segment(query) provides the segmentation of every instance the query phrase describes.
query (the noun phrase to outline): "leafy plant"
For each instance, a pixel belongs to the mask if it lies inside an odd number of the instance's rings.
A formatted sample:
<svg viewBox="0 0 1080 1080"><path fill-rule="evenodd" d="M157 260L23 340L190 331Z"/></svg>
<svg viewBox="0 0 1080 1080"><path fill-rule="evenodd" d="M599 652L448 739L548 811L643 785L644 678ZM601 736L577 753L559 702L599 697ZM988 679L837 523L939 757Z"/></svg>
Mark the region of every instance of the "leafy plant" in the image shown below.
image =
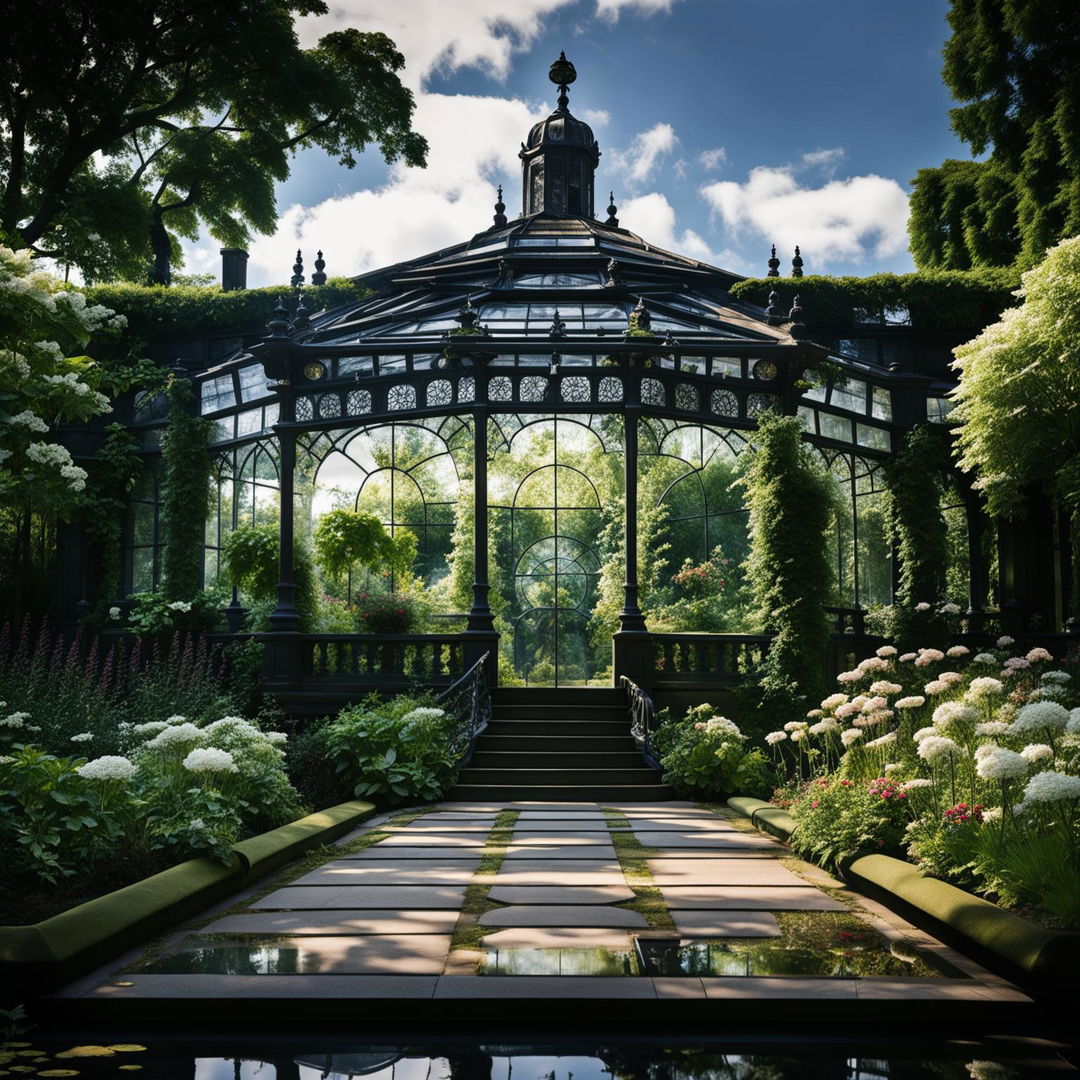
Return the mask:
<svg viewBox="0 0 1080 1080"><path fill-rule="evenodd" d="M133 631L141 636L159 636L182 632L200 633L213 630L221 620L222 596L215 590L197 591L190 600L170 599L162 592L148 592L133 594L130 598L132 605L128 617L128 624Z"/></svg>
<svg viewBox="0 0 1080 1080"><path fill-rule="evenodd" d="M707 798L718 798L736 794L762 795L768 792L768 769L766 760L759 750L745 750L746 738L732 721L714 715L711 705L705 704L689 710L681 721L662 723L652 744L660 755L664 781L684 793Z"/></svg>
<svg viewBox="0 0 1080 1080"><path fill-rule="evenodd" d="M222 549L225 574L229 581L245 591L255 607L251 629L264 630L275 603L280 570L280 531L277 525L241 525L225 539ZM318 607L315 575L309 550L300 537L295 537L293 548L294 603L300 615L301 630L309 633L314 627Z"/></svg>
<svg viewBox="0 0 1080 1080"><path fill-rule="evenodd" d="M416 539L412 533L403 530L391 537L377 517L363 512L339 508L328 512L320 519L314 533L314 547L317 561L331 578L338 581L353 565L382 566L394 573L407 573L416 556Z"/></svg>
<svg viewBox="0 0 1080 1080"><path fill-rule="evenodd" d="M364 592L358 595L355 601L355 628L361 633L392 634L401 634L410 632L416 627L419 617L416 601L409 593L394 593L372 594Z"/></svg>

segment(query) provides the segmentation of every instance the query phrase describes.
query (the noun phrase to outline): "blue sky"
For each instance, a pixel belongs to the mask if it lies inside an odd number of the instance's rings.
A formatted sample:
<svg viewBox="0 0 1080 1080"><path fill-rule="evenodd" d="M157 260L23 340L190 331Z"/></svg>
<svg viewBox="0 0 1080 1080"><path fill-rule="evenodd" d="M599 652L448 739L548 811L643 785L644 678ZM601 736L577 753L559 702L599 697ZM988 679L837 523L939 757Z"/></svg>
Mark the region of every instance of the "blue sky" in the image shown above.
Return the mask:
<svg viewBox="0 0 1080 1080"><path fill-rule="evenodd" d="M432 142L428 170L388 167L375 150L350 172L316 151L298 155L291 178L278 188L279 231L252 243L249 284L276 284L288 279L295 249L302 248L309 271L318 247L325 251L328 273L355 274L465 239L490 225L495 186L502 182L510 217L520 210L520 174L515 153L531 122L552 111L556 92L545 75L562 48L578 69L570 110L592 123L602 151L596 191L615 190L621 224L654 243L742 273L764 273L769 242L776 242L786 269L793 244L800 243L808 272L864 274L913 268L906 247L906 194L916 169L969 155L949 129L950 96L939 78L948 0L458 0L330 0L331 14L302 22L299 33L305 45L343 25L389 33L406 57L405 79L417 95L416 127ZM210 239L188 247L188 271L217 270L217 243Z"/></svg>

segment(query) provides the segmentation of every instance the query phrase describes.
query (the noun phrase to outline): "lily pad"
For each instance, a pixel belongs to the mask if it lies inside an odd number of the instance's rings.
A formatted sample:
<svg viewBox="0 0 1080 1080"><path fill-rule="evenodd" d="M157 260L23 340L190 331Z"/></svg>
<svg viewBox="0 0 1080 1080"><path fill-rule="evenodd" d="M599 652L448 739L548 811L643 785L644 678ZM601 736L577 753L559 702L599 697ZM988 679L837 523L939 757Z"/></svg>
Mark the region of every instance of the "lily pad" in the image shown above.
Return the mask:
<svg viewBox="0 0 1080 1080"><path fill-rule="evenodd" d="M54 1056L58 1059L104 1057L110 1057L114 1056L114 1052L106 1046L100 1045L83 1045L76 1046L66 1051L60 1052Z"/></svg>
<svg viewBox="0 0 1080 1080"><path fill-rule="evenodd" d="M107 1048L112 1051L120 1053L133 1052L145 1052L147 1048L145 1046L137 1044L110 1044Z"/></svg>
<svg viewBox="0 0 1080 1080"><path fill-rule="evenodd" d="M52 1069L40 1071L38 1075L44 1077L67 1077L79 1075L79 1070L69 1069Z"/></svg>
<svg viewBox="0 0 1080 1080"><path fill-rule="evenodd" d="M130 1071L141 1070L143 1067L137 1064L127 1064L118 1066L118 1070Z"/></svg>

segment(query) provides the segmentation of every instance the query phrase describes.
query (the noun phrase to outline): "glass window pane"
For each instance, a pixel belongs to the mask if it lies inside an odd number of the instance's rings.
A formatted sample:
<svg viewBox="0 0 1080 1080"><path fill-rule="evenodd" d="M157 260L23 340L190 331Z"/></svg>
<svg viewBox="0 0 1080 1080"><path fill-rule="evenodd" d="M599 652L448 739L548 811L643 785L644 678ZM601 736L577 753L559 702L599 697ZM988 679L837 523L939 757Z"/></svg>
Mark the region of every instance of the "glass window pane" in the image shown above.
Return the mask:
<svg viewBox="0 0 1080 1080"><path fill-rule="evenodd" d="M861 445L887 451L891 449L889 432L883 429L864 424L856 423L857 442Z"/></svg>
<svg viewBox="0 0 1080 1080"><path fill-rule="evenodd" d="M947 398L939 397L927 397L927 418L930 422L939 423L946 422L949 414L955 407L955 402Z"/></svg>
<svg viewBox="0 0 1080 1080"><path fill-rule="evenodd" d="M267 384L267 379L261 365L253 365L238 370L241 399L245 402L256 400L268 396L273 393Z"/></svg>
<svg viewBox="0 0 1080 1080"><path fill-rule="evenodd" d="M820 434L825 437L844 442L851 442L851 424L850 420L824 412L819 412Z"/></svg>
<svg viewBox="0 0 1080 1080"><path fill-rule="evenodd" d="M373 365L374 361L372 356L346 356L337 358L336 365L337 376L341 377L350 374L359 373L363 375L371 375L373 371Z"/></svg>
<svg viewBox="0 0 1080 1080"><path fill-rule="evenodd" d="M833 385L830 402L834 407L860 413L866 413L866 398L867 384L860 380L850 379L841 385Z"/></svg>
<svg viewBox="0 0 1080 1080"><path fill-rule="evenodd" d="M731 357L715 356L711 358L712 372L713 376L740 378L742 377L742 359L737 357Z"/></svg>
<svg viewBox="0 0 1080 1080"><path fill-rule="evenodd" d="M241 437L259 432L262 428L262 409L252 409L238 414L236 418L236 429L237 437Z"/></svg>
<svg viewBox="0 0 1080 1080"><path fill-rule="evenodd" d="M205 414L230 407L236 404L232 378L231 374L205 380L201 385L201 412Z"/></svg>
<svg viewBox="0 0 1080 1080"><path fill-rule="evenodd" d="M877 419L888 421L892 421L892 410L891 393L888 389L880 387L872 387L872 416Z"/></svg>

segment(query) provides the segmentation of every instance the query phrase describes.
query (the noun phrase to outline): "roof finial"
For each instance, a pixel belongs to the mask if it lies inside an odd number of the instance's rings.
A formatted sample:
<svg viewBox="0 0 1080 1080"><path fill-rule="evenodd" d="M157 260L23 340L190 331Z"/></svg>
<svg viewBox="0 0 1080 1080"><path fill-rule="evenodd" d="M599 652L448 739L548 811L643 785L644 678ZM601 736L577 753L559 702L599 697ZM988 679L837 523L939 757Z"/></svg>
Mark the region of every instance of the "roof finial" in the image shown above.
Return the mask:
<svg viewBox="0 0 1080 1080"><path fill-rule="evenodd" d="M571 62L566 59L565 52L561 50L559 59L552 64L549 70L549 79L558 86L560 92L558 102L558 111L566 111L568 107L568 86L576 80L576 70Z"/></svg>
<svg viewBox="0 0 1080 1080"><path fill-rule="evenodd" d="M804 337L806 332L806 328L803 320L803 310L800 304L800 297L796 294L793 299L793 304L788 316L790 322L789 333L792 338L798 340Z"/></svg>
<svg viewBox="0 0 1080 1080"><path fill-rule="evenodd" d="M769 302L764 313L767 321L769 325L774 326L779 325L783 320L783 316L779 304L779 295L774 288L769 294Z"/></svg>
<svg viewBox="0 0 1080 1080"><path fill-rule="evenodd" d="M279 338L287 337L289 327L287 315L287 310L284 305L282 297L279 295L275 306L272 312L272 317L266 325L270 337Z"/></svg>
<svg viewBox="0 0 1080 1080"><path fill-rule="evenodd" d="M308 328L310 324L310 314L304 303L303 293L298 293L297 300L297 306L293 322L293 330L303 330Z"/></svg>
<svg viewBox="0 0 1080 1080"><path fill-rule="evenodd" d="M467 294L466 301L464 305L460 308L456 318L462 329L471 332L475 331L475 324L478 317L478 313L471 303L471 294Z"/></svg>
<svg viewBox="0 0 1080 1080"><path fill-rule="evenodd" d="M552 339L560 339L566 337L566 324L561 318L559 310L557 306L554 312L553 321L549 331L549 337Z"/></svg>
<svg viewBox="0 0 1080 1080"><path fill-rule="evenodd" d="M505 227L508 223L505 214L506 207L503 202L503 189L499 184L498 189L497 201L494 207L495 211L494 220L494 228L500 228Z"/></svg>
<svg viewBox="0 0 1080 1080"><path fill-rule="evenodd" d="M651 331L651 315L647 307L643 296L639 296L638 302L630 316L630 325L634 328L641 331Z"/></svg>
<svg viewBox="0 0 1080 1080"><path fill-rule="evenodd" d="M766 276L773 277L778 277L780 261L776 255L776 247L774 243L771 247L771 256L768 261L768 272Z"/></svg>
<svg viewBox="0 0 1080 1080"><path fill-rule="evenodd" d="M613 191L609 193L609 205L607 209L608 217L604 224L613 227L619 227L619 221L617 217L617 208L614 202Z"/></svg>
<svg viewBox="0 0 1080 1080"><path fill-rule="evenodd" d="M302 255L300 250L297 250L296 256L296 260L293 267L293 275L290 280L290 283L294 288L302 285L304 280Z"/></svg>
<svg viewBox="0 0 1080 1080"><path fill-rule="evenodd" d="M801 257L799 245L796 245L792 262L792 277L799 278L803 276L803 261Z"/></svg>
<svg viewBox="0 0 1080 1080"><path fill-rule="evenodd" d="M607 277L603 285L608 288L621 286L623 283L619 266L617 259L613 256L609 260L606 267L606 271Z"/></svg>
<svg viewBox="0 0 1080 1080"><path fill-rule="evenodd" d="M325 263L322 250L318 250L316 259L314 264L315 270L311 277L311 285L325 285L327 278L325 271Z"/></svg>

